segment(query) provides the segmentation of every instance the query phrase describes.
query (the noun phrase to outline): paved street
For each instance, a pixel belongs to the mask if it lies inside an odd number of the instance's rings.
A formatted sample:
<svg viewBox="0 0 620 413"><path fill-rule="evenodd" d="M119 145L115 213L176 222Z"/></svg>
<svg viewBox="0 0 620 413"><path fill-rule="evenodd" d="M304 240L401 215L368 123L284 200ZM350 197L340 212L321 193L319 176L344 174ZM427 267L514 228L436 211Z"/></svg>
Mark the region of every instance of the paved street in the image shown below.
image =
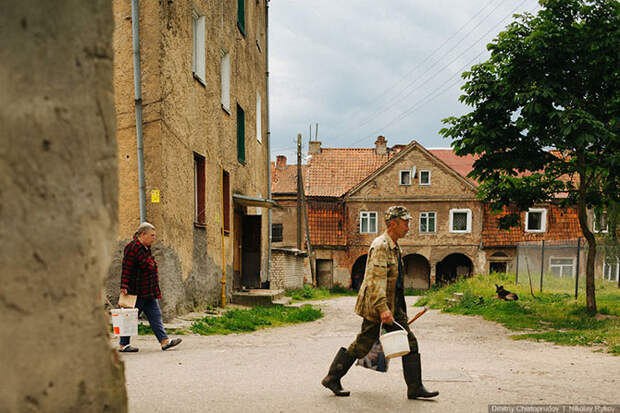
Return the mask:
<svg viewBox="0 0 620 413"><path fill-rule="evenodd" d="M437 399L430 401L407 401L400 359L393 360L387 373L379 373L355 366L343 380L343 386L352 391L351 398L337 398L319 384L339 346L347 346L354 339L362 319L353 314L354 296L337 299L315 302L323 308L326 317L315 322L282 328L266 329L254 333L224 336L185 336L182 345L170 351L162 352L153 336L141 336L131 341L141 349L139 353L124 355L130 412L378 412L486 412L489 403L577 403L582 404L619 403L620 357L594 352L592 348L569 347L509 339L509 331L498 325L475 317L456 316L430 311L413 324L422 356L423 374L427 388L441 391ZM419 310L409 306L410 316Z"/></svg>

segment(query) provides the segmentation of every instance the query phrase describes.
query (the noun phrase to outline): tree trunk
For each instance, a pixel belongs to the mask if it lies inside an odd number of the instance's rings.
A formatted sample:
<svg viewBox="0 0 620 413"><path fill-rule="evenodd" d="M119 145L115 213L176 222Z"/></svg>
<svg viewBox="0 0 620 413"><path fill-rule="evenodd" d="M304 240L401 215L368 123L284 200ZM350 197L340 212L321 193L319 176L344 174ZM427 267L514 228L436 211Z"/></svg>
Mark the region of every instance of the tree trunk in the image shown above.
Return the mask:
<svg viewBox="0 0 620 413"><path fill-rule="evenodd" d="M596 313L597 309L596 304L595 293L594 270L596 254L596 240L593 234L590 230L588 226L586 207L585 199L580 193L578 204L578 216L581 229L588 243L588 247L586 261L586 299L587 311L592 314Z"/></svg>

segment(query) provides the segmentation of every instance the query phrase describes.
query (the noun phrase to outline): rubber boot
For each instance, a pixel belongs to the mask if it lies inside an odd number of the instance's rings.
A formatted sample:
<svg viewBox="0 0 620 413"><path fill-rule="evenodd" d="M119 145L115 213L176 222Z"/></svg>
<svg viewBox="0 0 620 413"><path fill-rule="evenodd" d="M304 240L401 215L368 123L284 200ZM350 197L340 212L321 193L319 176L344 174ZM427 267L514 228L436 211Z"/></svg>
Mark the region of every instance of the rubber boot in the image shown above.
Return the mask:
<svg viewBox="0 0 620 413"><path fill-rule="evenodd" d="M348 371L355 361L357 359L347 354L346 350L343 346L336 355L330 367L327 375L321 382L322 385L333 391L336 396L345 397L349 396L351 392L343 390L340 380Z"/></svg>
<svg viewBox="0 0 620 413"><path fill-rule="evenodd" d="M429 391L423 386L422 381L421 370L420 353L410 353L402 357L403 370L405 381L407 385L407 395L409 399L415 399L419 397L424 398L431 398L436 396L440 393L436 391Z"/></svg>

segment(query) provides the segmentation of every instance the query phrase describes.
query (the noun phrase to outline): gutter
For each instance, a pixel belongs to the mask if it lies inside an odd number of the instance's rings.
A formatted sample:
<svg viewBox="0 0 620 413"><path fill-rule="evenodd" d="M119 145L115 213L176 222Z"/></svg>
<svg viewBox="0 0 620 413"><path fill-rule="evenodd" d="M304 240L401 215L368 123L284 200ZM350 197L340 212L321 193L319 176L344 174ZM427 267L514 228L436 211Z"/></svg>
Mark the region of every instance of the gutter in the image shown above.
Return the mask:
<svg viewBox="0 0 620 413"><path fill-rule="evenodd" d="M267 152L267 166L268 194L268 200L272 202L271 167L270 163L271 151L270 149L271 145L270 120L269 99L269 26L268 22L269 4L269 0L265 0L265 48L266 70L265 74L266 78L266 102ZM272 229L272 210L268 208L268 240L267 263L267 281L270 282L271 266Z"/></svg>
<svg viewBox="0 0 620 413"><path fill-rule="evenodd" d="M143 137L142 99L141 88L140 46L139 31L139 0L132 0L131 4L132 20L133 63L134 79L134 95L135 101L136 123L137 155L139 190L139 200L140 222L144 222L147 220L146 213L145 183L144 168Z"/></svg>

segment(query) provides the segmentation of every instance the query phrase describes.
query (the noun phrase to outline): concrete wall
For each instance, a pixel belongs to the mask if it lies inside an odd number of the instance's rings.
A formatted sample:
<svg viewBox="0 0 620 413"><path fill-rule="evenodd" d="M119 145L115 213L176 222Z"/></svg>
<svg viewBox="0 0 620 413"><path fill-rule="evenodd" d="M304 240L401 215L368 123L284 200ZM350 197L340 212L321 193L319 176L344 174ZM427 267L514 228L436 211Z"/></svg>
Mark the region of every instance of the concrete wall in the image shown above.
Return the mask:
<svg viewBox="0 0 620 413"><path fill-rule="evenodd" d="M0 141L0 264L2 279L0 286L0 340L3 344L0 355L3 377L0 389L0 412L81 412L126 411L127 398L124 384L123 365L109 343L108 320L102 297L102 285L112 254L117 225L117 166L112 74L112 4L108 1L65 0L53 2L11 1L0 15L0 122L3 136Z"/></svg>
<svg viewBox="0 0 620 413"><path fill-rule="evenodd" d="M236 2L217 2L205 0L183 0L172 2L140 2L140 22L142 81L144 112L145 172L147 201L147 219L157 227L159 241L154 250L159 266L163 300L163 313L167 317L189 306L218 303L221 295L220 280L222 276L222 244L226 266L232 268L235 245L234 235L233 204L230 198L231 231L222 240L221 227L222 168L230 174L230 192L255 197L268 197L266 60L265 41L265 1L246 1L246 36L242 34L237 25ZM130 0L114 1L115 24L115 80L119 143L120 213L119 243L129 240L139 222L136 151ZM192 15L194 11L206 17L206 75L204 84L192 76L192 52L193 48ZM206 225L194 225L194 153L204 156L206 173ZM221 104L221 57L224 52L229 52L231 61L230 112L225 111ZM267 212L253 207L238 207L246 214L262 214L261 237L261 257L262 279L266 279L266 268L268 237ZM246 165L237 161L237 103L245 110ZM261 95L262 142L258 142L256 129L257 93ZM150 203L151 190L160 190L160 203ZM118 268L113 268L109 274L111 287L119 276ZM232 270L229 270L226 290L229 298L232 290ZM112 296L117 295L117 287L107 291Z"/></svg>

